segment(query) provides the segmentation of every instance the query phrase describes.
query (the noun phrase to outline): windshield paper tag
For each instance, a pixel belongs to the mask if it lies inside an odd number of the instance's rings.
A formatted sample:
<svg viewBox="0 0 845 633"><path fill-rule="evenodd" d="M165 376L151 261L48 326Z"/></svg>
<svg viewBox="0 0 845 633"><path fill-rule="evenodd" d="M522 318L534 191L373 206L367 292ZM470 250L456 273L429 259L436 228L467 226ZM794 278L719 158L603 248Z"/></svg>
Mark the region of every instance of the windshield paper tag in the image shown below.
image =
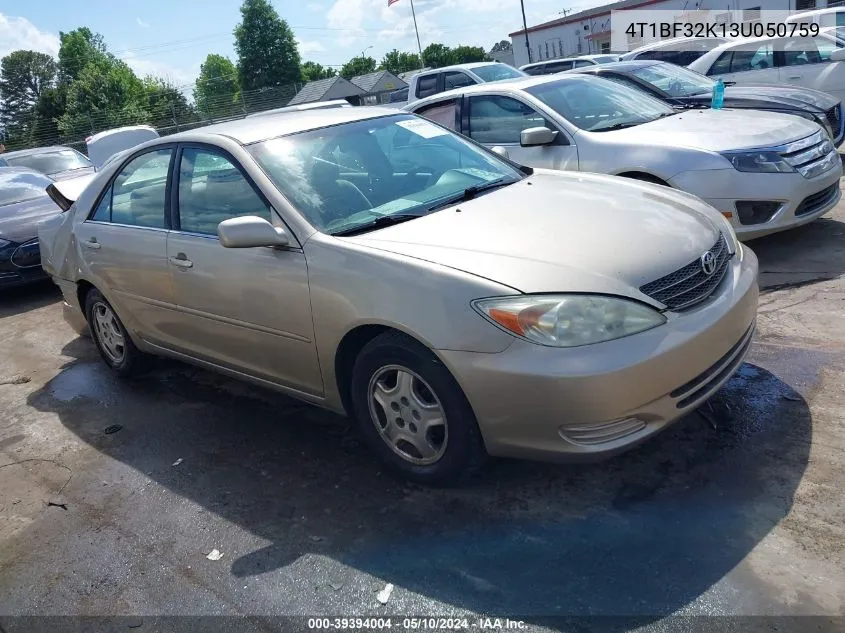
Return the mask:
<svg viewBox="0 0 845 633"><path fill-rule="evenodd" d="M411 132L427 139L445 135L448 135L447 131L424 120L405 120L397 122L397 125L401 126Z"/></svg>

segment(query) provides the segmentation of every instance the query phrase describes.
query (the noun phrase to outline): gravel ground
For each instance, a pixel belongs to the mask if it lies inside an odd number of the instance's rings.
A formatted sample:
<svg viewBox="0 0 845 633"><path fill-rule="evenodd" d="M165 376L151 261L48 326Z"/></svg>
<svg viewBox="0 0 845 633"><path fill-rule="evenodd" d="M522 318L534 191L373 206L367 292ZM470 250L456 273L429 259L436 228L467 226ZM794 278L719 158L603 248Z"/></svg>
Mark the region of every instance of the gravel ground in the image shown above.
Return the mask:
<svg viewBox="0 0 845 633"><path fill-rule="evenodd" d="M47 283L0 298L0 631L69 630L276 630L307 627L307 620L217 618L160 620L135 616L465 616L473 629L482 615L519 618L531 628L623 630L638 626L651 630L711 630L718 623L730 630L845 630L845 265L845 204L808 227L751 242L762 266L759 331L748 362L701 414L694 414L635 451L601 464L566 466L497 460L480 479L459 490L431 490L405 484L380 471L343 418L192 367L163 361L146 378L125 384L107 373L89 340L76 338L62 320L57 290ZM100 616L95 621L27 619L20 616ZM704 618L700 616L811 616L816 619ZM637 616L637 620L591 620L588 616ZM216 561L206 558L216 548L223 556Z"/></svg>

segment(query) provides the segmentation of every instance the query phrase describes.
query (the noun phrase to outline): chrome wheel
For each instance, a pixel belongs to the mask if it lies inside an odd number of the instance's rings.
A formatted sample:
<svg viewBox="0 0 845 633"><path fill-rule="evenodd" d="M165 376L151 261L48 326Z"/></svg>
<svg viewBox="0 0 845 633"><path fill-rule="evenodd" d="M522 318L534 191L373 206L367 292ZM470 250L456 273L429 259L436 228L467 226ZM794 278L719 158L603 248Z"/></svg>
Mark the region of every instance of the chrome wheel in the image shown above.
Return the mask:
<svg viewBox="0 0 845 633"><path fill-rule="evenodd" d="M125 340L117 318L110 306L98 300L93 306L92 313L93 328L103 351L110 361L116 364L122 363L126 354Z"/></svg>
<svg viewBox="0 0 845 633"><path fill-rule="evenodd" d="M368 387L370 416L384 442L397 454L408 462L419 465L428 465L437 462L444 454L448 438L448 428L444 409L431 387L419 376L407 368L396 365L388 365L374 372Z"/></svg>

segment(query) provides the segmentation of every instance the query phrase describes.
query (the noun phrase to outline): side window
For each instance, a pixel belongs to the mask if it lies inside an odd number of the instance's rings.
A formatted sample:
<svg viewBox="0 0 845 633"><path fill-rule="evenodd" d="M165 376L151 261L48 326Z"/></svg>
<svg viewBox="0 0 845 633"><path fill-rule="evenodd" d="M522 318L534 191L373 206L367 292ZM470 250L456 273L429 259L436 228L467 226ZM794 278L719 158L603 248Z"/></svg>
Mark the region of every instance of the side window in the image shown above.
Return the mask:
<svg viewBox="0 0 845 633"><path fill-rule="evenodd" d="M444 82L445 90L448 90L473 85L476 83L475 81L463 72L446 72L444 76Z"/></svg>
<svg viewBox="0 0 845 633"><path fill-rule="evenodd" d="M578 68L596 65L592 62L587 60L575 60L573 63L573 68Z"/></svg>
<svg viewBox="0 0 845 633"><path fill-rule="evenodd" d="M573 62L569 61L562 62L554 62L550 64L544 69L544 73L548 74L552 74L561 72L569 70L573 68Z"/></svg>
<svg viewBox="0 0 845 633"><path fill-rule="evenodd" d="M598 76L629 87L641 92L647 91L637 82L625 76L612 73L600 73Z"/></svg>
<svg viewBox="0 0 845 633"><path fill-rule="evenodd" d="M154 228L165 228L166 187L172 152L171 148L145 153L131 160L119 173L103 196L91 220L134 226Z"/></svg>
<svg viewBox="0 0 845 633"><path fill-rule="evenodd" d="M218 223L239 216L255 215L271 221L270 208L259 196L239 170L225 157L211 150L192 148L183 149L179 171L178 203L180 227L182 231L207 235L216 235Z"/></svg>
<svg viewBox="0 0 845 633"><path fill-rule="evenodd" d="M773 45L769 42L762 45L756 49L746 50L735 50L733 56L730 67L730 72L733 73L768 69L774 66Z"/></svg>
<svg viewBox="0 0 845 633"><path fill-rule="evenodd" d="M731 51L727 51L722 53L707 72L708 76L720 75L730 72L731 64L734 53Z"/></svg>
<svg viewBox="0 0 845 633"><path fill-rule="evenodd" d="M807 38L786 40L784 44L783 51L784 56L783 63L786 66L798 66L802 65L829 62L831 53L836 50L837 45L834 41L819 37L814 38Z"/></svg>
<svg viewBox="0 0 845 633"><path fill-rule="evenodd" d="M438 123L450 129L455 130L456 126L455 122L456 116L456 100L451 100L446 102L441 102L427 106L416 111L415 114L421 116Z"/></svg>
<svg viewBox="0 0 845 633"><path fill-rule="evenodd" d="M437 93L437 74L432 74L430 75L423 76L418 79L416 90L416 96L419 98L423 98Z"/></svg>
<svg viewBox="0 0 845 633"><path fill-rule="evenodd" d="M522 130L534 127L553 127L542 116L530 107L510 97L498 96L479 96L470 98L470 112L469 116L470 132L470 137L480 143L489 144L519 144Z"/></svg>

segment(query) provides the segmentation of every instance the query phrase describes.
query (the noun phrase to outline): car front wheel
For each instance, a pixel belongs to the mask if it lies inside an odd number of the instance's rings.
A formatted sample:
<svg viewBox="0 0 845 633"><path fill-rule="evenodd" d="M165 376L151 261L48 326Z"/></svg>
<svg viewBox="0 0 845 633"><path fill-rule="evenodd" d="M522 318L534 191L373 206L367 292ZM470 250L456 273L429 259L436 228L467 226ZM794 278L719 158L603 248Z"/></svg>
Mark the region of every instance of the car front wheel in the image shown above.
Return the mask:
<svg viewBox="0 0 845 633"><path fill-rule="evenodd" d="M386 464L404 477L420 483L435 485L455 484L478 470L484 461L486 454L474 414L464 394L451 374L429 350L412 339L397 332L379 335L366 345L359 355L354 366L352 382L352 398L356 416L367 442Z"/></svg>

